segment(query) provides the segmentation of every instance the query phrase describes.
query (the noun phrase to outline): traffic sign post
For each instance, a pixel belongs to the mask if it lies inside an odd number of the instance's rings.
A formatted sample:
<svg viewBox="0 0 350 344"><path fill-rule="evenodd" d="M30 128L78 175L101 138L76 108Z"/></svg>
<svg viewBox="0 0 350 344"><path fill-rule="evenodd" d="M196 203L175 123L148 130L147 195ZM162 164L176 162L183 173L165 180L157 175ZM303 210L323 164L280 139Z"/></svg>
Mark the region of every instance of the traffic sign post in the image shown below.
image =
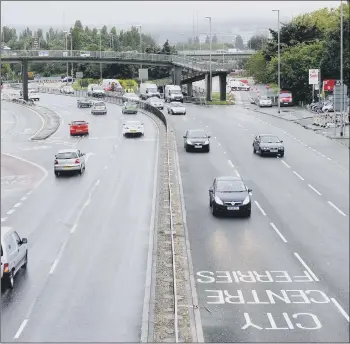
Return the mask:
<svg viewBox="0 0 350 344"><path fill-rule="evenodd" d="M319 83L319 69L309 69L309 84L311 85L315 85Z"/></svg>
<svg viewBox="0 0 350 344"><path fill-rule="evenodd" d="M76 72L76 79L82 79L83 77L83 72Z"/></svg>
<svg viewBox="0 0 350 344"><path fill-rule="evenodd" d="M337 83L334 88L333 96L334 98L334 112L343 110L343 112L346 108L347 98L347 89L348 89L347 85L344 84L343 87L340 84L340 81L339 84ZM343 108L341 105L343 102ZM343 92L342 93L342 88L343 88Z"/></svg>

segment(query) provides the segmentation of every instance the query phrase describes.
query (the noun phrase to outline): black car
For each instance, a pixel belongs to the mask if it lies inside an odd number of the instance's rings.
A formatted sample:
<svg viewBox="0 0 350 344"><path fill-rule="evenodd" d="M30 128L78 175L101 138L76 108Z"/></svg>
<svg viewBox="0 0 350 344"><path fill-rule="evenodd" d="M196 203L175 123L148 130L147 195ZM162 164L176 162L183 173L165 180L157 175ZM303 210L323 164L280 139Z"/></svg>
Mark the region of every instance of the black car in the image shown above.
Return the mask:
<svg viewBox="0 0 350 344"><path fill-rule="evenodd" d="M77 102L77 107L79 108L88 107L88 108L92 107L93 103L89 98L86 98L82 99L78 99Z"/></svg>
<svg viewBox="0 0 350 344"><path fill-rule="evenodd" d="M251 216L251 199L249 194L252 190L248 188L240 177L226 176L228 177L216 177L212 185L209 190L209 203L213 216L218 216L219 214L226 215L237 215L249 217Z"/></svg>
<svg viewBox="0 0 350 344"><path fill-rule="evenodd" d="M202 151L209 152L210 150L210 141L209 143L210 136L206 134L203 130L188 130L185 136L183 136L184 140L184 147L186 151L187 152L191 150L198 151Z"/></svg>
<svg viewBox="0 0 350 344"><path fill-rule="evenodd" d="M255 137L253 144L253 153L257 153L261 156L268 155L278 156L283 157L285 152L283 141L278 138L277 136L270 134L260 134Z"/></svg>

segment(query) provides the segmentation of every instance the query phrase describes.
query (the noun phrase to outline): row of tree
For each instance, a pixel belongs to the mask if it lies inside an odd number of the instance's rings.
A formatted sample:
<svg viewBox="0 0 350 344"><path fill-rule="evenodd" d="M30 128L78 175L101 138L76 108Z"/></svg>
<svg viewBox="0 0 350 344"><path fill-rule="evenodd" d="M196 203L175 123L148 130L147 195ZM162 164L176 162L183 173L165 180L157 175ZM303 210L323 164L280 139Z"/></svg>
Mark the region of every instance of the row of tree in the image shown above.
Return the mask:
<svg viewBox="0 0 350 344"><path fill-rule="evenodd" d="M281 87L292 91L296 101L309 102L312 97L312 86L308 84L309 69L320 69L322 79L340 79L340 34L341 30L340 19L340 6L336 9L330 9L326 8L296 17L290 23L282 24L280 31L281 69ZM277 83L278 77L278 32L270 28L271 39L264 41L255 36L255 44L260 50L248 59L245 66L247 73L259 83ZM350 83L350 60L349 19L349 4L344 4L343 13L344 13L343 28L344 39L343 68L344 81L348 86Z"/></svg>
<svg viewBox="0 0 350 344"><path fill-rule="evenodd" d="M118 32L114 26L109 32L107 27L103 26L100 31L95 28L83 27L82 22L78 19L68 32L51 28L45 35L43 30L39 29L34 32L29 28L18 34L14 28L7 27L3 27L3 40L4 44L13 50L28 50L32 49L51 50L63 50L68 49L84 51L99 51L101 46L102 51L136 51L140 52L141 48L143 52L150 52L158 54L177 54L176 49L166 41L163 46L159 46L151 36L146 34L141 34L136 27L132 27L130 30ZM103 77L128 78L137 78L139 65L120 65L112 64L110 65L103 65ZM66 63L32 63L30 67L30 71L43 76L66 74ZM99 64L85 64L73 63L74 74L77 71L82 71L87 78L99 78L100 74ZM155 79L168 77L170 71L166 68L143 66L145 68L149 68L149 77ZM9 66L2 66L2 70L11 71L15 74L19 74L21 66L17 64ZM71 66L68 71L71 72Z"/></svg>

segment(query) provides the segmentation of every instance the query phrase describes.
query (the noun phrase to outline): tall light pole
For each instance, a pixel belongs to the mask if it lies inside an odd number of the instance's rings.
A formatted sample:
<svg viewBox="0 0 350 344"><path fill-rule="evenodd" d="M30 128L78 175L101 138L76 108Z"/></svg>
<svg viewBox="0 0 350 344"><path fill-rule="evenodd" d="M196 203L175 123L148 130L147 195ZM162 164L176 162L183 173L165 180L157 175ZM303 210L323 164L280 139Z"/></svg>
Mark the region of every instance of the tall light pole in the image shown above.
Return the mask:
<svg viewBox="0 0 350 344"><path fill-rule="evenodd" d="M341 15L340 22L340 69L340 73L341 93L341 105L340 109L341 115L341 127L340 136L343 136L344 126L344 101L343 103L344 95L343 74L343 5L342 0L341 1L341 6L340 17ZM336 115L335 113L335 117L336 119ZM336 121L335 119L335 123L336 125Z"/></svg>
<svg viewBox="0 0 350 344"><path fill-rule="evenodd" d="M70 56L72 57L73 56L72 49L72 43L73 37L71 33L67 34L70 36L71 42ZM71 63L71 76L73 79L73 60Z"/></svg>
<svg viewBox="0 0 350 344"><path fill-rule="evenodd" d="M280 55L280 10L272 10L273 12L277 12L278 14L278 113L280 113L280 92L281 88L280 75L280 62L281 64Z"/></svg>
<svg viewBox="0 0 350 344"><path fill-rule="evenodd" d="M210 54L209 71L209 87L210 97L210 101L212 101L212 20L211 22L212 18L210 16L204 17L209 20L209 27L210 35L209 33L210 47Z"/></svg>
<svg viewBox="0 0 350 344"><path fill-rule="evenodd" d="M142 46L142 30L141 32L142 27L141 25L137 25L136 28L139 28L139 32L140 44L140 51L141 55L143 53ZM140 77L140 82L142 85L142 77ZM140 69L142 69L142 63L140 66Z"/></svg>
<svg viewBox="0 0 350 344"><path fill-rule="evenodd" d="M67 31L63 31L65 34L65 49L66 53L68 49L68 34L67 36L68 32ZM66 71L66 75L68 78L69 74L69 64L67 61Z"/></svg>
<svg viewBox="0 0 350 344"><path fill-rule="evenodd" d="M99 31L100 39L99 43L100 55L100 60L102 56L102 39L101 28L96 29ZM102 84L102 62L100 62L100 78Z"/></svg>

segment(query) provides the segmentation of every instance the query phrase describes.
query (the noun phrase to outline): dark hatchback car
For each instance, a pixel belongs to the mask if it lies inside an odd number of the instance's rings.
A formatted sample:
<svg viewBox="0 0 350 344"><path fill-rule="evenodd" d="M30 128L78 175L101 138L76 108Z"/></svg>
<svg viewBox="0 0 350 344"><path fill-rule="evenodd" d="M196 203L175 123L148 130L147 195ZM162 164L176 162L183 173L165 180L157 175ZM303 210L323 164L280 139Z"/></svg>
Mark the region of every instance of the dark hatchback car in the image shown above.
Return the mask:
<svg viewBox="0 0 350 344"><path fill-rule="evenodd" d="M209 143L210 136L206 134L203 130L188 130L185 136L183 136L184 140L184 147L186 151L186 152L193 151L202 151L209 152L210 150L210 141Z"/></svg>
<svg viewBox="0 0 350 344"><path fill-rule="evenodd" d="M257 153L261 156L266 155L270 155L283 157L285 152L283 141L278 138L277 136L270 134L260 134L255 137L253 144L253 153Z"/></svg>
<svg viewBox="0 0 350 344"><path fill-rule="evenodd" d="M252 190L248 188L240 177L226 176L228 177L217 177L214 181L212 185L209 190L209 203L213 216L224 215L242 216L249 217L251 216L251 199L249 194Z"/></svg>

